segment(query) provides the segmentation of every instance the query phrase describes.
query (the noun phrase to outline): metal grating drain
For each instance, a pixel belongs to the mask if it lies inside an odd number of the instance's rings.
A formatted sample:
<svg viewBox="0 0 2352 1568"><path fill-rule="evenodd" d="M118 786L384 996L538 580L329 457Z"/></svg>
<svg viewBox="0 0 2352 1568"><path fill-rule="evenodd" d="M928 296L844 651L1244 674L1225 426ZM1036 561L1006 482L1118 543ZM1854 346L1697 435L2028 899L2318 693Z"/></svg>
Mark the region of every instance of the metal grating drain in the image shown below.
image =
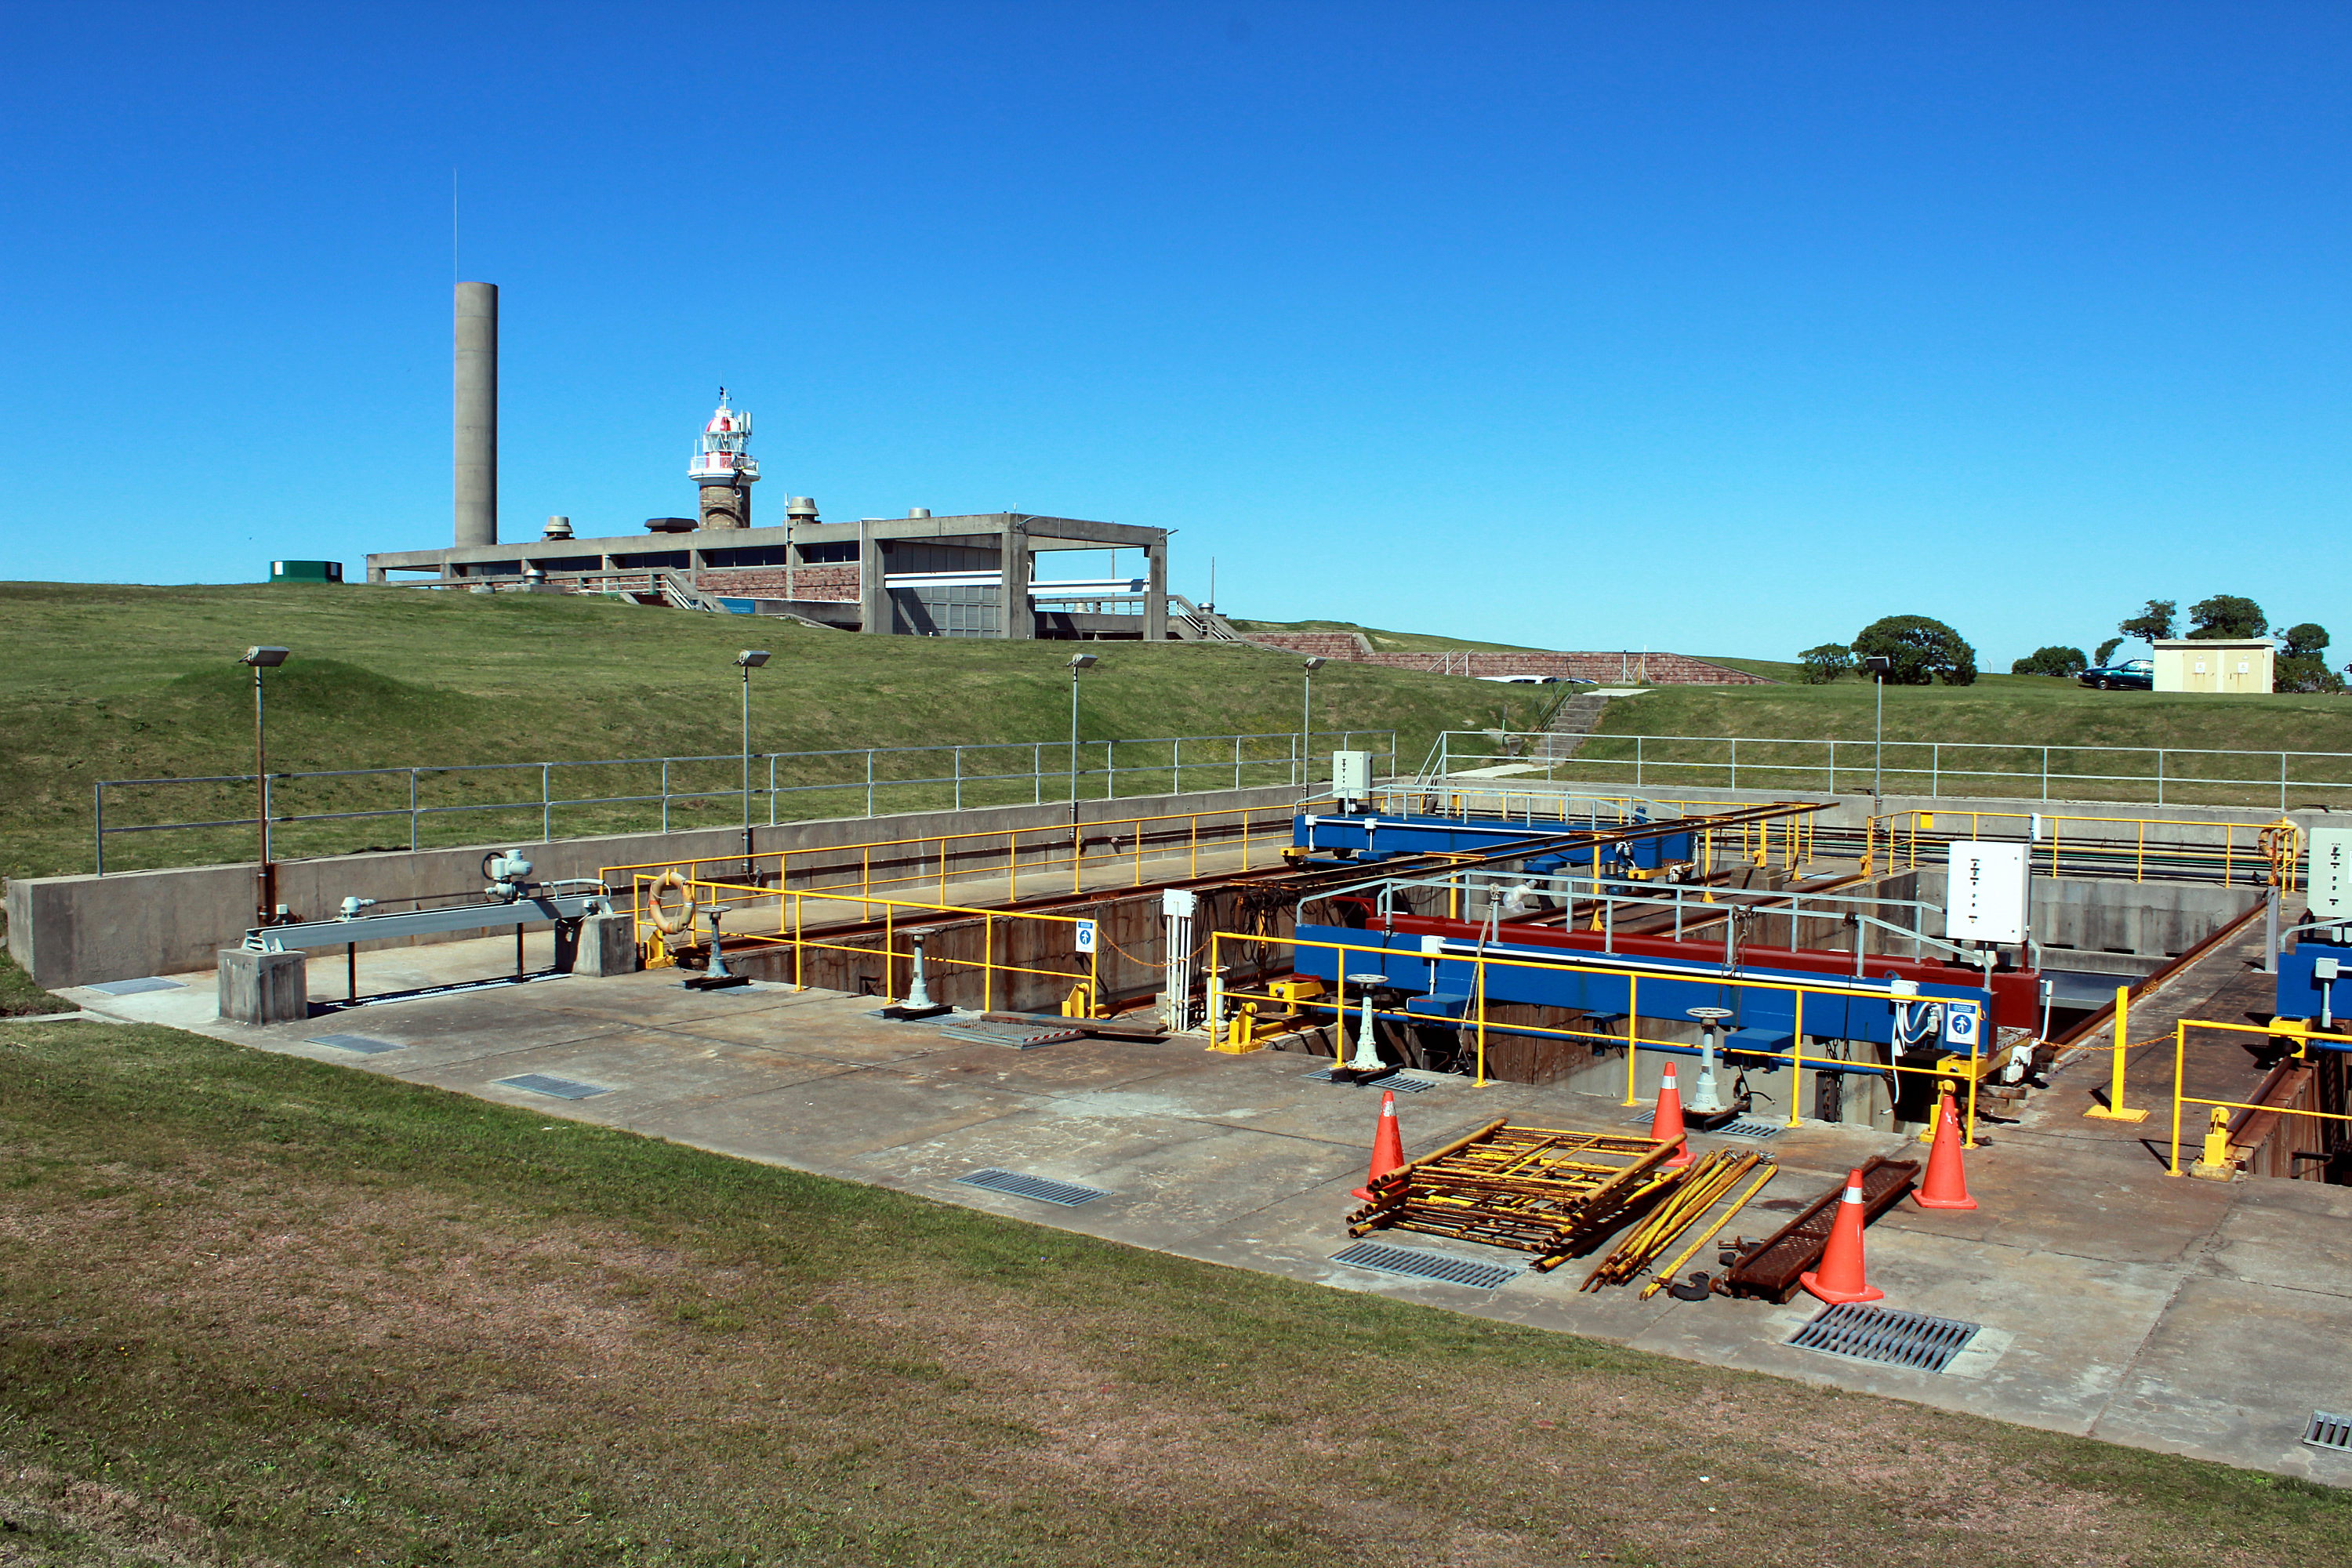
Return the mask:
<svg viewBox="0 0 2352 1568"><path fill-rule="evenodd" d="M1521 1269L1464 1258L1417 1248L1404 1248L1363 1240L1333 1256L1332 1261L1358 1268L1420 1279L1459 1284L1477 1289L1495 1289L1519 1276Z"/></svg>
<svg viewBox="0 0 2352 1568"><path fill-rule="evenodd" d="M1436 1086L1432 1081L1408 1076L1405 1072L1401 1071L1360 1087L1380 1088L1408 1093L1423 1092ZM1306 1080L1332 1082L1332 1069L1327 1067L1300 1076Z"/></svg>
<svg viewBox="0 0 2352 1568"><path fill-rule="evenodd" d="M375 1055L404 1048L403 1044L362 1036L347 1034L331 1034L309 1038L305 1043L320 1045L362 1055Z"/></svg>
<svg viewBox="0 0 2352 1568"><path fill-rule="evenodd" d="M1105 1190L989 1167L954 1179L956 1183L1065 1206L1076 1206L1110 1194Z"/></svg>
<svg viewBox="0 0 2352 1568"><path fill-rule="evenodd" d="M1717 1131L1716 1135L1761 1140L1776 1136L1782 1129L1779 1125L1741 1116Z"/></svg>
<svg viewBox="0 0 2352 1568"><path fill-rule="evenodd" d="M1015 1049L1025 1049L1084 1038L1084 1029L1056 1026L982 1022L977 1023L949 1023L938 1028L940 1037L969 1043L995 1045Z"/></svg>
<svg viewBox="0 0 2352 1568"><path fill-rule="evenodd" d="M1939 1373L1980 1331L1981 1325L1851 1303L1833 1305L1811 1321L1787 1342L1793 1346L1863 1360Z"/></svg>
<svg viewBox="0 0 2352 1568"><path fill-rule="evenodd" d="M496 1080L497 1085L566 1100L583 1100L614 1091L609 1088L540 1074L527 1074Z"/></svg>
<svg viewBox="0 0 2352 1568"><path fill-rule="evenodd" d="M2352 1416L2315 1411L2301 1440L2305 1445L2338 1452L2352 1452Z"/></svg>
<svg viewBox="0 0 2352 1568"><path fill-rule="evenodd" d="M1774 1136L1782 1130L1779 1125L1747 1117L1739 1117L1711 1131L1695 1127L1688 1130L1702 1136L1738 1137L1759 1140ZM1621 1125L1648 1127L1654 1123L1654 1110L1638 1112L1623 1119Z"/></svg>
<svg viewBox="0 0 2352 1568"><path fill-rule="evenodd" d="M145 977L93 984L89 989L112 996L125 996L165 990L184 988L184 984L157 977Z"/></svg>

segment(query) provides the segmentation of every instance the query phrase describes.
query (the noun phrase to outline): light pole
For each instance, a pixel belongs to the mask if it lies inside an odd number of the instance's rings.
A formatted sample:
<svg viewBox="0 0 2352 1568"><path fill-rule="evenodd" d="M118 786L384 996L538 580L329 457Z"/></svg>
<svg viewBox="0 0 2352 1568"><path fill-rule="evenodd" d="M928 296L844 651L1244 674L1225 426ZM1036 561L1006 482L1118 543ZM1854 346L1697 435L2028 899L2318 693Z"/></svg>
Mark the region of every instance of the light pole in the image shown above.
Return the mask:
<svg viewBox="0 0 2352 1568"><path fill-rule="evenodd" d="M1892 668L1891 658L1885 656L1866 656L1864 660L1864 667L1873 676L1876 686L1875 703L1874 773L1874 804L1883 800L1883 742L1884 690L1885 677Z"/></svg>
<svg viewBox="0 0 2352 1568"><path fill-rule="evenodd" d="M1066 665L1071 676L1070 739L1069 745L1069 784L1070 816L1075 857L1079 848L1078 820L1079 673L1098 663L1097 656L1080 653L1072 657Z"/></svg>
<svg viewBox="0 0 2352 1568"><path fill-rule="evenodd" d="M1304 661L1302 716L1298 787L1302 787L1310 776L1312 674L1325 666L1326 658L1316 657Z"/></svg>
<svg viewBox="0 0 2352 1568"><path fill-rule="evenodd" d="M269 826L269 802L266 769L265 721L263 670L282 665L290 653L287 647L265 645L249 647L238 661L253 668L254 682L257 812L258 851L256 879L257 924L267 925L275 918L275 873Z"/></svg>
<svg viewBox="0 0 2352 1568"><path fill-rule="evenodd" d="M743 649L734 659L741 673L741 717L742 794L744 875L747 884L753 876L753 851L751 778L750 676L751 670L764 666L772 657L767 650Z"/></svg>

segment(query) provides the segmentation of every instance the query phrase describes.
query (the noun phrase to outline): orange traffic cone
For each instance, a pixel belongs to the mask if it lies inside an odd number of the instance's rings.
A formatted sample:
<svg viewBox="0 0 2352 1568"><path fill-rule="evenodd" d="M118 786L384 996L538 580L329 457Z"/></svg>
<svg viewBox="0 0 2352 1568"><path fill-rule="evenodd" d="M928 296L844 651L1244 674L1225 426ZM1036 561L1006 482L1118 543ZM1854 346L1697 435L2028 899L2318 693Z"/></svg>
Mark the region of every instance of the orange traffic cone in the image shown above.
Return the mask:
<svg viewBox="0 0 2352 1568"><path fill-rule="evenodd" d="M1921 1208L1936 1209L1972 1210L1979 1206L1967 1190L1963 1163L1963 1142L1953 1091L1948 1083L1941 1090L1938 1114L1924 1185L1913 1196Z"/></svg>
<svg viewBox="0 0 2352 1568"><path fill-rule="evenodd" d="M1851 1172L1843 1195L1836 1209L1833 1226L1819 1270L1801 1273L1800 1285L1815 1297L1833 1304L1869 1301L1882 1299L1885 1293L1868 1285L1864 1268L1863 1173L1858 1169Z"/></svg>
<svg viewBox="0 0 2352 1568"><path fill-rule="evenodd" d="M1397 1121L1393 1091L1384 1091L1381 1107L1366 1185L1353 1190L1352 1195L1360 1200L1372 1201L1370 1183L1405 1164L1400 1128Z"/></svg>
<svg viewBox="0 0 2352 1568"><path fill-rule="evenodd" d="M1670 1061L1664 1070L1650 1134L1654 1142L1681 1141L1681 1145L1664 1163L1665 1169L1679 1169L1691 1164L1693 1157L1687 1143L1675 1068Z"/></svg>

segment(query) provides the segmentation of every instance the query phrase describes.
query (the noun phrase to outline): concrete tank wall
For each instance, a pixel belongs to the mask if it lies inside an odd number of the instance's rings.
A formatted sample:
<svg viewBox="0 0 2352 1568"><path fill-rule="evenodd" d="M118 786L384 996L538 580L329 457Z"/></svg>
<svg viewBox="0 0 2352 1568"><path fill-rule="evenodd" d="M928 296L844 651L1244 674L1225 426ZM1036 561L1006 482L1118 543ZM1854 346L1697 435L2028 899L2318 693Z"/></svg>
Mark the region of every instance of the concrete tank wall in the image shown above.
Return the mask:
<svg viewBox="0 0 2352 1568"><path fill-rule="evenodd" d="M250 862L222 866L11 880L6 890L9 952L40 985L70 986L213 967L218 948L236 945L250 924L255 872ZM512 840L450 848L357 855L278 863L278 895L298 919L329 918L346 895L374 898L383 911L477 899L482 894L481 859L490 849L518 847ZM1048 827L1069 820L1066 803L837 819L754 827L752 843L760 855L946 835ZM698 858L722 862L740 859L743 830L734 827L520 844L541 880L597 877L606 867ZM1082 802L1082 822L1099 824L1134 817L1289 805L1298 797L1291 785ZM937 852L916 847L875 865L877 874L906 872ZM820 858L791 867L795 886L833 864ZM965 855L978 870L988 852L982 846ZM477 933L456 932L413 941L466 940ZM1089 856L1100 852L1102 833L1089 834Z"/></svg>

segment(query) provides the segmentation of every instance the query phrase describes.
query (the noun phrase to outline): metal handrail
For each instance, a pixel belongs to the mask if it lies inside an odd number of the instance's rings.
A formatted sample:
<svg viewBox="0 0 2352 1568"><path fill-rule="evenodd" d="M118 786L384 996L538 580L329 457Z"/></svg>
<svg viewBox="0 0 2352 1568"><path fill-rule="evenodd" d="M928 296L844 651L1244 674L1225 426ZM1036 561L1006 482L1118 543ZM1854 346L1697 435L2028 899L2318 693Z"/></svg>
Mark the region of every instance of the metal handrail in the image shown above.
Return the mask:
<svg viewBox="0 0 2352 1568"><path fill-rule="evenodd" d="M1493 967L1598 975L1628 980L1624 1033L1605 1036L1591 1028L1549 1026L1516 1020L1503 1026L1511 1033L1627 1047L1624 1107L1635 1106L1639 1051L1677 1056L1698 1056L1702 1047L1675 1041L1639 1037L1639 984L1662 978L1658 972L1611 955L1571 952L1539 959L1488 952L1482 942L1475 952L1447 954L1448 962L1469 963L1474 974L1470 1007L1460 1026L1475 1036L1475 1086L1486 1085L1486 970ZM1892 1002L1898 999L1890 984L1868 984L1830 979L1796 981L1723 973L1706 982L1746 992L1790 994L1794 1020L1789 1056L1771 1055L1801 1074L1810 1059L1817 1069L1850 1070L1854 1065L1822 1049L1807 1056L1803 1016L1806 995ZM1981 1035L1969 1045L1965 1076L1949 1063L1911 1068L1895 1059L1869 1065L1869 1071L1892 1075L1907 1072L1942 1079L1965 1079L1961 1114L1965 1145L1975 1147L1978 1089L1987 1055ZM1338 955L1337 970L1346 973L1348 955L1361 953L1377 962L1400 956L1393 947L1292 937L1273 939L1217 931L1210 937L1209 971L1215 973L1223 963L1222 943L1234 941L1330 951ZM1341 999L1284 1005L1334 1014L1335 1061L1345 1059L1347 1016ZM1255 992L1229 982L1221 987L1223 1000L1276 1000L1271 992ZM1371 1016L1412 1020L1410 1013L1373 1007ZM1787 1126L1799 1127L1803 1121L1792 1092ZM1216 1043L1213 1018L1211 1046Z"/></svg>
<svg viewBox="0 0 2352 1568"><path fill-rule="evenodd" d="M1739 788L1740 747L1815 748L1820 761L1791 761L1780 756L1747 760L1750 775L1770 774L1770 788L1805 787L1788 783L1790 773L1821 773L1825 792L1835 795L1841 772L1851 781L1904 778L1912 781L1912 792L1944 796L1948 781L1985 780L2032 784L2031 791L1997 792L2049 801L2053 783L2151 785L2155 805L2165 805L2168 788L2177 796L2183 786L2221 786L2274 794L2284 811L2293 790L2352 790L2352 752L1903 740L1856 738L1589 734L1574 757L1547 757L1512 744L1543 741L1549 731L1444 731L1433 742L1421 776L1433 784L1466 766L1496 764L1557 780L1557 770L1632 770L1634 788L1657 770L1713 770L1723 775L1723 788ZM2055 761L2092 753L2154 759L2152 773L2085 773L2053 766ZM2262 763L2262 776L2223 776L2179 772L2171 758L2242 758ZM2038 768L1971 768L1946 763L1946 755L1985 752L2036 754ZM1694 744L1725 748L1720 759L1656 755L1654 746ZM2295 777L2296 762L2342 763L2343 779ZM1626 742L1634 748L1631 758L1589 755L1593 742ZM1896 756L1927 752L1927 766L1897 765Z"/></svg>
<svg viewBox="0 0 2352 1568"><path fill-rule="evenodd" d="M2240 868L2263 873L2284 892L2296 889L2302 856L2303 830L2291 821L2249 824L2141 816L1911 808L1871 816L1866 823L1863 864L1865 874L1918 868L1922 839L1932 847L1957 837L2024 840L2036 870L2059 877L2070 850L2079 861L2130 859L2134 882L2218 858L2224 884L2236 882ZM2151 872L2148 828L2220 832L2220 845L2180 842L2175 835L2154 847L2154 868ZM2093 837L2084 826L2135 829L2130 839ZM2014 822L2021 830L2006 835L1983 831L1987 820ZM1969 818L1966 833L1942 831L1935 818ZM2252 835L2252 844L2241 843L2240 834Z"/></svg>
<svg viewBox="0 0 2352 1568"><path fill-rule="evenodd" d="M765 826L795 819L780 814L780 805L794 796L845 792L863 796L863 810L846 815L875 816L882 791L929 788L947 792L946 805L963 811L969 786L1032 784L1032 805L1066 799L1074 778L1085 798L1116 799L1122 775L1170 775L1168 795L1261 785L1305 787L1318 744L1374 752L1376 773L1394 771L1396 731L1343 730L1311 732L1237 733L1082 741L1073 759L1067 741L984 742L921 746L752 752L751 802L765 802ZM559 810L659 805L659 831L670 832L673 805L745 798L740 782L715 788L685 788L671 777L672 768L742 763L741 752L679 756L429 765L270 773L270 826L405 818L411 851L423 847L422 824L436 816L535 811L541 816L536 842L555 841ZM107 840L122 835L256 826L253 816L147 823L109 823L109 793L171 785L255 785L253 773L97 781L93 787L94 870L105 876ZM289 788L309 781L406 779L406 803L371 808L305 813L278 809ZM451 805L427 803L420 791L428 778L520 772L538 773L537 795ZM558 770L619 767L658 769L658 787L650 793L559 795L553 786ZM966 762L973 753L1024 752L1030 767L976 773ZM791 770L813 771L855 758L865 765L840 768L847 776L792 784ZM940 759L908 776L889 776L907 759ZM1133 760L1138 748L1166 748L1166 754Z"/></svg>
<svg viewBox="0 0 2352 1568"><path fill-rule="evenodd" d="M1015 910L824 890L808 892L698 879L688 883L687 892L702 907L734 911L772 900L779 910L776 931L730 930L725 938L733 943L786 947L793 952L793 985L804 984L803 956L810 952L836 952L885 960L884 986L893 996L899 933L941 924L942 919L977 921L982 930L983 953L978 961L935 953L927 956L931 963L980 970L982 977L982 1012L993 1009L998 974L1070 981L1085 989L1089 1016L1101 998L1101 943L1076 948L1077 931L1095 924L1095 916ZM1075 970L1045 969L1000 957L994 936L1000 923L1058 928L1072 932ZM880 948L827 937L844 921L821 923L812 935L803 913L811 901L856 904L867 924L880 912ZM632 893L633 930L640 944L662 943L662 962L669 962L667 942L647 914L654 876L637 875Z"/></svg>
<svg viewBox="0 0 2352 1568"><path fill-rule="evenodd" d="M608 889L676 870L688 879L698 878L707 867L743 868L740 882L778 889L788 888L797 861L804 876L820 876L834 869L856 879L795 889L814 896L839 890L846 897L866 897L879 888L921 883L935 887L943 904L949 884L1000 874L1011 879L1005 902L1019 901L1021 878L1068 868L1073 893L1081 891L1083 872L1128 860L1133 865L1134 885L1141 886L1146 863L1185 858L1188 877L1198 876L1203 822L1209 823L1210 850L1240 851L1240 871L1249 871L1251 847L1270 838L1287 845L1293 835L1293 806L1265 807L1230 807L1084 822L1075 836L1067 824L918 836L791 849L715 855L604 867L599 875ZM876 877L877 852L899 850L930 850L931 870ZM1108 832L1114 845L1109 853L1086 854L1086 842ZM1148 829L1154 825L1183 825L1154 846ZM950 866L957 859L970 859L976 849L994 864ZM1121 829L1132 829L1131 851L1117 848ZM1039 842L1022 844L1024 835L1035 836Z"/></svg>

